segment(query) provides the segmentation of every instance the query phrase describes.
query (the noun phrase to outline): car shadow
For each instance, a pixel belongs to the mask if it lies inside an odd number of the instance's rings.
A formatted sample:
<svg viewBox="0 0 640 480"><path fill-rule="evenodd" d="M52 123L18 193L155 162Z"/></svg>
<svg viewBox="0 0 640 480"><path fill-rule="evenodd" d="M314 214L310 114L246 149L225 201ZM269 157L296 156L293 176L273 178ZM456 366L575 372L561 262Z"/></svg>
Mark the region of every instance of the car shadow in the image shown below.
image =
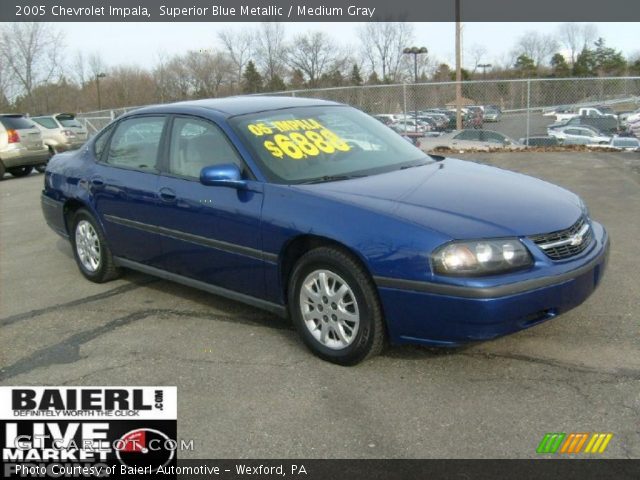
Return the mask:
<svg viewBox="0 0 640 480"><path fill-rule="evenodd" d="M386 348L386 349L381 356L396 359L411 360L415 360L435 358L440 358L448 356L458 355L468 350L472 345L466 345L454 347L431 347L416 345L394 345Z"/></svg>

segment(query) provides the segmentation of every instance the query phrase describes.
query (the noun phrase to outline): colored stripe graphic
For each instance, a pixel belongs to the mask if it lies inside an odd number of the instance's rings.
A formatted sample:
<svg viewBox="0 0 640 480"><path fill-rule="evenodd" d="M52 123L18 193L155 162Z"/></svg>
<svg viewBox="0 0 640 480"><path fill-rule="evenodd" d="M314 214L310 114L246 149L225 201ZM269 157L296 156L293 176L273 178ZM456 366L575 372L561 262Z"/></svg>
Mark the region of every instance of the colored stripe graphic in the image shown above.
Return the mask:
<svg viewBox="0 0 640 480"><path fill-rule="evenodd" d="M586 447L585 453L603 453L606 449L610 441L614 434L608 433L594 433Z"/></svg>
<svg viewBox="0 0 640 480"><path fill-rule="evenodd" d="M565 433L547 433L543 438L539 445L537 449L537 453L548 453L552 454L556 452L560 446L566 435Z"/></svg>
<svg viewBox="0 0 640 480"><path fill-rule="evenodd" d="M567 454L575 454L580 452L584 444L589 437L589 433L572 433L569 434L560 451L560 453Z"/></svg>

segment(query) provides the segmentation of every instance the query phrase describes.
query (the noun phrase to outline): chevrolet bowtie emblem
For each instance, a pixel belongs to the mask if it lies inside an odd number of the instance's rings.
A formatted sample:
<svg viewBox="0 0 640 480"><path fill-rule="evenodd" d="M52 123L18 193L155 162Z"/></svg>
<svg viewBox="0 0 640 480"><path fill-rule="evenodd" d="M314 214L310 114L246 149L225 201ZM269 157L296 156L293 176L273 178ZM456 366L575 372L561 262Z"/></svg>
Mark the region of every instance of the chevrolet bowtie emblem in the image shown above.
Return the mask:
<svg viewBox="0 0 640 480"><path fill-rule="evenodd" d="M565 239L544 244L539 245L543 250L547 250L553 248L570 245L568 246L574 246L574 247L582 245L584 241L586 235L590 228L589 224L585 223L579 231L570 237Z"/></svg>
<svg viewBox="0 0 640 480"><path fill-rule="evenodd" d="M570 245L573 246L578 246L582 244L583 240L583 235L580 233L578 233L571 237L570 241Z"/></svg>

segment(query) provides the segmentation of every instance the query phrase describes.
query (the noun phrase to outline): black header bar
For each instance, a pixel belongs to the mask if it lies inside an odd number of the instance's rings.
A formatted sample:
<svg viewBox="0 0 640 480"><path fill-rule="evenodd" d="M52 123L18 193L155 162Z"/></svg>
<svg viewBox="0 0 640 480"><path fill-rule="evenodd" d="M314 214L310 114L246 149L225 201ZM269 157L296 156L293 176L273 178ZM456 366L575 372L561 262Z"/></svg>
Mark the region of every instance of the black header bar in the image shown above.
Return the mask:
<svg viewBox="0 0 640 480"><path fill-rule="evenodd" d="M425 22L447 22L455 20L454 10L455 0L338 0L213 0L0 0L0 22L20 22L27 21L50 22L254 22L269 21L292 22L373 22L396 21ZM462 22L632 22L640 20L640 2L627 0L460 0Z"/></svg>

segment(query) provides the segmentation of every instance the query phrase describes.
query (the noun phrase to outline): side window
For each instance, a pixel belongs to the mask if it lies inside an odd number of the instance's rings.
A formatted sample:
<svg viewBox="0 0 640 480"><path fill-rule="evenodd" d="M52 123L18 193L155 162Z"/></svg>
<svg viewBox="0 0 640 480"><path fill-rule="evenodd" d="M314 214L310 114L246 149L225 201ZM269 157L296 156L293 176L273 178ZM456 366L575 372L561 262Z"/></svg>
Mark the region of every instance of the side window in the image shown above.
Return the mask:
<svg viewBox="0 0 640 480"><path fill-rule="evenodd" d="M54 129L59 128L57 124L53 118L43 117L39 118L32 118L33 121L45 128L50 129Z"/></svg>
<svg viewBox="0 0 640 480"><path fill-rule="evenodd" d="M226 136L217 126L210 122L195 118L177 117L174 121L171 136L171 145L169 155L169 172L177 175L195 178L199 178L202 167L228 163L234 163L242 169L243 165L237 153Z"/></svg>
<svg viewBox="0 0 640 480"><path fill-rule="evenodd" d="M110 142L107 161L111 165L143 170L152 170L156 168L159 148L165 117L138 117L124 120L118 124Z"/></svg>
<svg viewBox="0 0 640 480"><path fill-rule="evenodd" d="M98 161L102 156L102 154L107 144L109 137L113 130L113 125L109 126L100 132L98 137L94 143L94 149L95 157Z"/></svg>
<svg viewBox="0 0 640 480"><path fill-rule="evenodd" d="M454 138L458 140L479 140L479 134L471 130L465 130L455 136Z"/></svg>
<svg viewBox="0 0 640 480"><path fill-rule="evenodd" d="M483 140L490 143L500 144L504 144L506 140L504 136L496 132L485 131Z"/></svg>

